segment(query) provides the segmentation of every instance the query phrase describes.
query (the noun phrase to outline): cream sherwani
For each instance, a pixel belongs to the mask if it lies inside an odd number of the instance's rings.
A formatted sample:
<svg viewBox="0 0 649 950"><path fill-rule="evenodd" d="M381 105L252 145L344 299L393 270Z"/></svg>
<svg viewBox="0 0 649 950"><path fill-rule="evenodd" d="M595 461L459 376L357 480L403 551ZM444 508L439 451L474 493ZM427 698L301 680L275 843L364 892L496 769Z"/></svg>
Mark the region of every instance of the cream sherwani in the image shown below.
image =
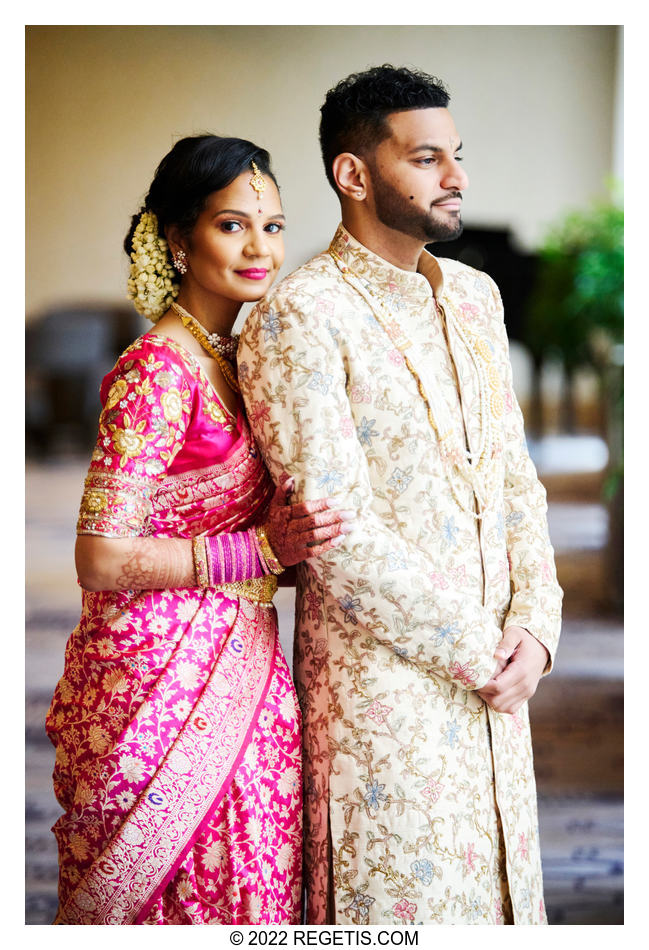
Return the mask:
<svg viewBox="0 0 649 950"><path fill-rule="evenodd" d="M365 249L341 225L331 245L339 260L323 252L286 278L248 317L239 348L240 379L254 435L276 481L284 469L295 477L297 500L334 495L359 514L354 528L341 546L298 570L295 670L304 718L305 804L305 866L309 923L446 924L545 923L528 706L515 715L495 714L475 692L494 672L494 651L506 625L523 625L554 654L559 634L561 597L547 531L545 494L526 451L522 418L513 391L500 294L489 277L462 264L422 254L417 273L400 270ZM459 450L473 452L473 467L488 449L487 481L462 478L454 466Z"/></svg>

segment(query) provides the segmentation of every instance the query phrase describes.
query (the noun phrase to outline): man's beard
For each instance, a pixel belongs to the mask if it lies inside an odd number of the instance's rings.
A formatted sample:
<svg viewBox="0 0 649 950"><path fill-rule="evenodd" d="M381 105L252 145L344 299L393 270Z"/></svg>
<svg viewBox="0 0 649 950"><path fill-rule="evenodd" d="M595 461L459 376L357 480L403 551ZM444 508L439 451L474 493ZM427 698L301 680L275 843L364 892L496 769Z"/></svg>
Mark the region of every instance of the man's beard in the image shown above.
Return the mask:
<svg viewBox="0 0 649 950"><path fill-rule="evenodd" d="M372 184L377 218L383 224L405 235L430 243L449 241L459 237L463 229L463 224L459 213L453 217L444 212L439 213L444 215L443 221L434 216L435 205L428 213L418 208L389 184L373 168L372 173ZM451 193L448 197L458 193Z"/></svg>

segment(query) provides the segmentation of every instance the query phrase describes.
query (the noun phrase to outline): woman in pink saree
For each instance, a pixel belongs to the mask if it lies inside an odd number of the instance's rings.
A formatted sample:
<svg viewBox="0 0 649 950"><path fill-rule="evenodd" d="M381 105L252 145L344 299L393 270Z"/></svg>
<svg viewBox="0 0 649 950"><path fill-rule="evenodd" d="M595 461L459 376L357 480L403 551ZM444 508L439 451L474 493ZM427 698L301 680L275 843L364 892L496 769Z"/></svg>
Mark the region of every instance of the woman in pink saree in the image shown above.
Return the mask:
<svg viewBox="0 0 649 950"><path fill-rule="evenodd" d="M132 259L130 289L139 310L159 322L124 352L101 386L103 411L79 514L76 562L84 599L81 620L67 644L64 670L47 716L47 731L57 750L53 786L64 813L53 828L59 847L59 909L55 924L288 924L301 921L301 767L299 710L288 669L279 645L273 595L281 569L341 541L349 513L333 511L330 501L291 506L286 503L290 485L275 489L252 439L240 400L233 362L236 345L228 336L242 303L258 299L267 291L283 261L281 202L266 152L243 140L198 136L180 140L159 166L142 213L136 216L125 246Z"/></svg>

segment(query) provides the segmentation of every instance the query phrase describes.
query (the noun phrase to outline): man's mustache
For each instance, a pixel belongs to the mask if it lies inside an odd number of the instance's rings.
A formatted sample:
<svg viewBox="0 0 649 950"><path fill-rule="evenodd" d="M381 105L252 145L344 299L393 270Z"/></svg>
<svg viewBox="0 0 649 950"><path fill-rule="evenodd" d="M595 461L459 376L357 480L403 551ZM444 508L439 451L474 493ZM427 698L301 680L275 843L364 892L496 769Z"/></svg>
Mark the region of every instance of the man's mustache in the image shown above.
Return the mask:
<svg viewBox="0 0 649 950"><path fill-rule="evenodd" d="M451 199L457 199L462 200L462 194L459 192L455 192L453 193L449 193L442 197L431 202L431 207L435 205L443 203Z"/></svg>

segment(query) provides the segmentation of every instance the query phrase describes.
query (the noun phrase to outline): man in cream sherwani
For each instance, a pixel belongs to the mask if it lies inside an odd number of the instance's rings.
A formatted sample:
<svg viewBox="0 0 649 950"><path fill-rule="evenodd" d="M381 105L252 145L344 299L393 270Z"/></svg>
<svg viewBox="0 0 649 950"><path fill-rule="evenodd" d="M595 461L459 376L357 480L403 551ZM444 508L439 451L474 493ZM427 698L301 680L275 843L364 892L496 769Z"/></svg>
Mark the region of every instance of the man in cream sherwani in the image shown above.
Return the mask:
<svg viewBox="0 0 649 950"><path fill-rule="evenodd" d="M421 72L382 66L350 77L328 93L322 112L321 142L327 175L340 200L343 218L330 247L289 276L249 315L239 347L240 379L253 431L275 480L286 470L294 477L296 500L330 495L357 515L341 546L298 570L295 669L304 718L305 806L305 867L308 923L369 924L545 924L535 790L527 701L551 666L559 635L561 599L547 529L545 496L525 447L522 418L514 395L500 294L490 277L460 263L430 256L423 245L460 234L462 193L468 182L459 154L461 144L442 84Z"/></svg>

